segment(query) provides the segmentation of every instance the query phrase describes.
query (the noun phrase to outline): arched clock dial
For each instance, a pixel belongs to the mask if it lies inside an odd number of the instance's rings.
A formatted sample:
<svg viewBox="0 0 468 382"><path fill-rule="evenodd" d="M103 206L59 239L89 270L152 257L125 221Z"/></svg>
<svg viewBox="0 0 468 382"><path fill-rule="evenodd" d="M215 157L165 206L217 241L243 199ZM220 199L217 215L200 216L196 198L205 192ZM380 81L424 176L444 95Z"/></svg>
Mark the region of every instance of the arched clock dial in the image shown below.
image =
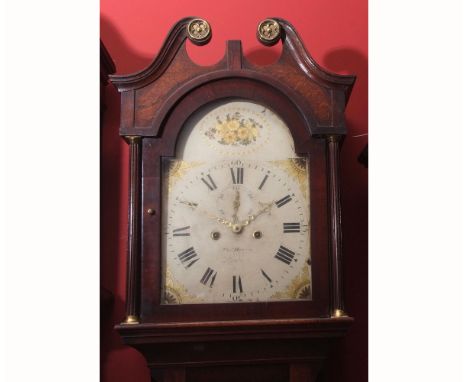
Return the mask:
<svg viewBox="0 0 468 382"><path fill-rule="evenodd" d="M164 174L162 252L163 278L162 299L165 304L252 302L311 299L310 238L310 211L308 189L309 174L307 158L297 158L290 130L270 108L249 101L237 100L225 100L210 104L199 110L186 122L178 142L176 160L165 160L166 168Z"/></svg>
<svg viewBox="0 0 468 382"><path fill-rule="evenodd" d="M309 207L307 201L307 162L302 157L279 161L231 160L205 164L174 161L170 163L167 199L166 223L163 238L163 259L165 259L166 277L163 290L163 300L167 303L221 303L310 299Z"/></svg>

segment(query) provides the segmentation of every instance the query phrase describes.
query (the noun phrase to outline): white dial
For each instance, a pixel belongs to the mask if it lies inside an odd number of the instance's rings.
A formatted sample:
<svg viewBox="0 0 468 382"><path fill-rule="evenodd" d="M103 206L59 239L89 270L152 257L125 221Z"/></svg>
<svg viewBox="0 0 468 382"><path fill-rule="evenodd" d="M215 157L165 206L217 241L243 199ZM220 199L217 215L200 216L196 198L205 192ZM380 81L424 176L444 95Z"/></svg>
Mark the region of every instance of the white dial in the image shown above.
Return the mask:
<svg viewBox="0 0 468 382"><path fill-rule="evenodd" d="M185 173L183 178L172 187L168 194L167 225L163 245L166 271L166 283L165 298L167 303L197 303L269 301L310 297L309 236L309 215L305 196L299 182L289 175L281 165L285 163L234 160L221 162L214 165L195 165ZM181 163L172 163L173 168L180 167ZM302 160L296 159L296 163L306 163Z"/></svg>

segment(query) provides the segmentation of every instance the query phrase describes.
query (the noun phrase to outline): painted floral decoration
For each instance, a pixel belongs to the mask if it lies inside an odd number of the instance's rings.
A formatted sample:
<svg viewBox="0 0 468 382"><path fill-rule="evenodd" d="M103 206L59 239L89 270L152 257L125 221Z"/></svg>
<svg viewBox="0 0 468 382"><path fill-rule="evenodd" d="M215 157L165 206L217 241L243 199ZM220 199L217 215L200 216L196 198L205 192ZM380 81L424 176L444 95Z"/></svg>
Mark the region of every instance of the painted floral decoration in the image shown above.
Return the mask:
<svg viewBox="0 0 468 382"><path fill-rule="evenodd" d="M214 127L209 128L205 133L208 138L216 140L219 144L236 146L241 145L248 145L255 141L256 141L263 126L261 125L251 118L245 118L238 112L231 114L226 114L224 121L219 116L216 117L217 123Z"/></svg>

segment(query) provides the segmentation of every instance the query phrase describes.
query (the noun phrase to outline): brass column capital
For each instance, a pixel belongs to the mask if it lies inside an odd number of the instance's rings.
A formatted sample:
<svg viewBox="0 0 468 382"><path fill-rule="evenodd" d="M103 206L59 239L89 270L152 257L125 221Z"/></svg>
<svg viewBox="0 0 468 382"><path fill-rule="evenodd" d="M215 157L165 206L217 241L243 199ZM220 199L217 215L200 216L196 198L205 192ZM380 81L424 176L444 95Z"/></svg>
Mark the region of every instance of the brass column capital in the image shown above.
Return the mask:
<svg viewBox="0 0 468 382"><path fill-rule="evenodd" d="M327 141L331 143L336 142L340 142L342 138L342 136L340 135L328 135L327 137Z"/></svg>
<svg viewBox="0 0 468 382"><path fill-rule="evenodd" d="M129 144L136 144L141 142L141 136L123 136L124 140Z"/></svg>

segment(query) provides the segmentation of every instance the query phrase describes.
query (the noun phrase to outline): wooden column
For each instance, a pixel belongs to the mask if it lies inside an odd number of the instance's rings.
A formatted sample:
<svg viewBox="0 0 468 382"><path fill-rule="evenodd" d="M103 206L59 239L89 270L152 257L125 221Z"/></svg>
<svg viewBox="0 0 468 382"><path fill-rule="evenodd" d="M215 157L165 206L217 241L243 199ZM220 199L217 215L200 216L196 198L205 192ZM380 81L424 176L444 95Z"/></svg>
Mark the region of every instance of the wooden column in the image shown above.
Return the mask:
<svg viewBox="0 0 468 382"><path fill-rule="evenodd" d="M339 317L346 316L344 307L343 294L342 267L342 248L341 213L341 202L339 177L340 165L340 144L341 136L332 135L327 137L327 141L328 151L327 155L328 165L328 183L330 199L329 202L330 227L331 243L332 277L332 317Z"/></svg>
<svg viewBox="0 0 468 382"><path fill-rule="evenodd" d="M140 272L140 241L139 237L140 219L141 169L141 137L137 136L126 136L125 139L129 145L130 151L129 161L130 167L129 192L128 238L127 269L126 302L126 313L125 324L139 324L139 303L138 298L139 294Z"/></svg>

